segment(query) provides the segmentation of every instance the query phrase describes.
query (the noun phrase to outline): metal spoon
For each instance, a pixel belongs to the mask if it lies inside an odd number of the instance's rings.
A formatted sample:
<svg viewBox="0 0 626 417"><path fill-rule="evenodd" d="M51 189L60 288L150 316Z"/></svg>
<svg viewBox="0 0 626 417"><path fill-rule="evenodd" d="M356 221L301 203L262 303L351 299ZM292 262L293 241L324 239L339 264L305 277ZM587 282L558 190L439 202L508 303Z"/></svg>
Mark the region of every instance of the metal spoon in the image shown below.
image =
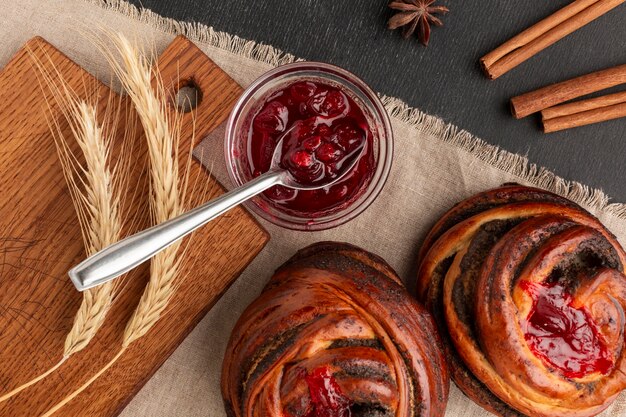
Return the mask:
<svg viewBox="0 0 626 417"><path fill-rule="evenodd" d="M287 170L281 168L283 141L299 125L297 123L281 136L274 151L269 171L250 181L242 186L173 219L140 232L122 240L96 253L83 261L68 272L69 277L79 291L83 291L109 281L129 271L183 237L239 204L274 186L279 185L298 190L314 190L329 186L341 180L352 170L362 155L365 145L354 151L353 155L359 154L346 167L342 167L341 174L332 180L312 184L302 184Z"/></svg>

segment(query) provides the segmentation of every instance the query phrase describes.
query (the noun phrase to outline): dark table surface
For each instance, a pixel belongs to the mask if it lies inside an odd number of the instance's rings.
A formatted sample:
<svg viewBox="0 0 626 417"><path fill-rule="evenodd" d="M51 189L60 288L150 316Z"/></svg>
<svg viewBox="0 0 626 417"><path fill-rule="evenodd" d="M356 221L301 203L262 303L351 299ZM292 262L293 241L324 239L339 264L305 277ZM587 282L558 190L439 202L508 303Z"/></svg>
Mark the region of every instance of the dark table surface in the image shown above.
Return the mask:
<svg viewBox="0 0 626 417"><path fill-rule="evenodd" d="M603 189L617 202L626 202L626 118L548 135L541 133L537 115L515 121L508 109L508 98L545 85L626 62L626 3L550 47L496 81L489 81L480 71L477 59L520 31L567 4L570 0L541 0L507 1L500 0L438 1L451 10L444 18L445 27L433 29L430 46L424 49L415 39L403 40L399 33L386 30L386 21L393 13L387 6L387 0L274 0L262 1L240 0L132 0L162 15L180 20L200 22L241 37L269 44L302 58L329 62L353 71L379 92L400 98L412 106L445 119L504 149L528 156L531 161L551 169L561 176Z"/></svg>

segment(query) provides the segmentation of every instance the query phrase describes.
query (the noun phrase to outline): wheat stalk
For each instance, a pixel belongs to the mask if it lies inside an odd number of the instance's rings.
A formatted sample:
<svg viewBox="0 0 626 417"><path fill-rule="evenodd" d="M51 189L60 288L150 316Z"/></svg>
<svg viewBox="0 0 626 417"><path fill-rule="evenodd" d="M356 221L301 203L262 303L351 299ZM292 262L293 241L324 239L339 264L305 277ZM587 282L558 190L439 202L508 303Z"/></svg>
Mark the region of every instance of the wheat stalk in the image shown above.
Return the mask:
<svg viewBox="0 0 626 417"><path fill-rule="evenodd" d="M120 192L121 185L113 180L113 173L119 166L109 169L109 157L112 137L99 125L95 105L81 100L58 73L50 73L31 51L31 55L38 69L43 91L50 91L63 116L66 120L84 158L84 163L80 163L78 157L73 154L57 120L47 119L54 139L63 171L78 217L86 251L89 256L120 239L122 225L119 208L121 199ZM72 355L85 348L93 338L103 323L113 301L117 284L110 282L104 285L85 291L81 304L75 316L72 327L65 340L63 356L59 362L43 373L0 397L0 402L4 401L28 387L43 379L57 369ZM98 91L92 91L88 96L95 101Z"/></svg>
<svg viewBox="0 0 626 417"><path fill-rule="evenodd" d="M175 126L180 126L177 120L171 120L163 86L159 82L156 89L152 88L151 81L155 72L146 55L121 34L107 33L113 45L113 50L109 49L101 42L96 40L133 103L143 127L147 142L150 164L151 186L150 204L154 221L159 224L183 213L184 190L187 188L188 170L182 180L179 176L178 157L178 148L180 132ZM110 368L133 342L145 335L155 324L163 313L177 288L182 256L180 240L153 257L150 266L150 279L135 310L125 328L121 349L112 360L81 386L45 413L42 417L49 417L82 392ZM115 60L115 54L120 55L121 61Z"/></svg>
<svg viewBox="0 0 626 417"><path fill-rule="evenodd" d="M119 210L120 197L119 190L114 190L111 170L108 168L107 157L109 153L110 143L104 140L101 127L97 124L96 109L84 102L79 102L76 109L79 115L77 120L81 134L77 135L77 140L86 159L85 181L87 185L83 194L74 200L77 206L82 206L82 210L87 213L87 218L82 228L86 235L86 254L91 255L118 241L121 235L121 222ZM85 348L101 326L112 303L117 281L111 281L84 292L81 305L77 313L71 330L66 338L64 349L64 356L69 356Z"/></svg>
<svg viewBox="0 0 626 417"><path fill-rule="evenodd" d="M148 146L151 178L151 208L155 223L162 223L183 213L182 203L184 199L179 182L178 153L179 131L172 129L166 97L161 84L154 90L151 85L153 73L152 66L143 53L121 34L111 34L111 39L122 60L120 65L117 60L111 63L123 86L133 101L143 127ZM146 334L159 319L175 290L175 282L180 265L178 256L181 244L180 240L153 257L150 266L150 279L134 312L125 329L123 340L124 349L136 340Z"/></svg>

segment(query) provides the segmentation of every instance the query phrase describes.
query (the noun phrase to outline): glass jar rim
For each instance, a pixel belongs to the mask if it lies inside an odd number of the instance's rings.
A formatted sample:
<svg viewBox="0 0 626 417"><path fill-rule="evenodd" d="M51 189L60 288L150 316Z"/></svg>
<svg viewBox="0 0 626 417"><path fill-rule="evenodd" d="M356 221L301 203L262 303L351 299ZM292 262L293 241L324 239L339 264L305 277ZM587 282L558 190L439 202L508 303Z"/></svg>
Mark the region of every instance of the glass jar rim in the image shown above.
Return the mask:
<svg viewBox="0 0 626 417"><path fill-rule="evenodd" d="M345 223L360 215L375 199L382 190L390 173L393 156L393 133L388 113L377 94L363 81L351 72L331 64L312 61L301 61L279 66L265 73L250 84L245 90L237 101L229 117L226 126L224 149L229 178L236 187L244 183L242 176L238 171L236 161L232 151L237 139L237 124L249 114L242 111L260 89L270 82L279 82L281 78L300 73L315 72L321 79L330 75L338 78L341 85L354 93L359 94L360 101L366 100L364 104L373 113L377 126L379 149L380 154L376 161L375 171L363 194L345 208L329 215L315 218L307 218L290 215L277 209L275 213L270 213L259 204L256 199L244 203L246 207L269 222L292 230L313 231L329 229Z"/></svg>

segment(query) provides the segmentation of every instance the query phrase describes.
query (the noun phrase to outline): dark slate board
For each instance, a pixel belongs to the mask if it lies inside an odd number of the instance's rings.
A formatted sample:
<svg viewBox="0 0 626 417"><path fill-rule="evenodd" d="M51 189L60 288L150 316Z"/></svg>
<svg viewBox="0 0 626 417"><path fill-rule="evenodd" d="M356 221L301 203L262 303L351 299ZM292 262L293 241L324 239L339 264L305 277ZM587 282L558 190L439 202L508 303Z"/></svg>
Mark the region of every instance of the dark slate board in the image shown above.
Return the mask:
<svg viewBox="0 0 626 417"><path fill-rule="evenodd" d="M331 62L355 72L379 92L398 97L428 113L436 115L512 152L527 155L533 162L551 169L561 176L603 189L618 202L626 202L626 119L618 120L549 135L540 132L538 117L514 120L508 111L508 99L513 96L557 81L626 62L626 3L549 48L496 81L488 81L479 70L477 59L523 29L567 4L569 0L535 0L513 1L492 0L468 1L439 1L452 10L444 19L445 27L433 29L431 44L428 48L421 47L416 40L403 41L399 34L386 30L386 21L392 14L385 0L283 0L261 1L239 0L141 0L143 6L163 15L180 20L197 21L245 38L267 43L306 59Z"/></svg>

